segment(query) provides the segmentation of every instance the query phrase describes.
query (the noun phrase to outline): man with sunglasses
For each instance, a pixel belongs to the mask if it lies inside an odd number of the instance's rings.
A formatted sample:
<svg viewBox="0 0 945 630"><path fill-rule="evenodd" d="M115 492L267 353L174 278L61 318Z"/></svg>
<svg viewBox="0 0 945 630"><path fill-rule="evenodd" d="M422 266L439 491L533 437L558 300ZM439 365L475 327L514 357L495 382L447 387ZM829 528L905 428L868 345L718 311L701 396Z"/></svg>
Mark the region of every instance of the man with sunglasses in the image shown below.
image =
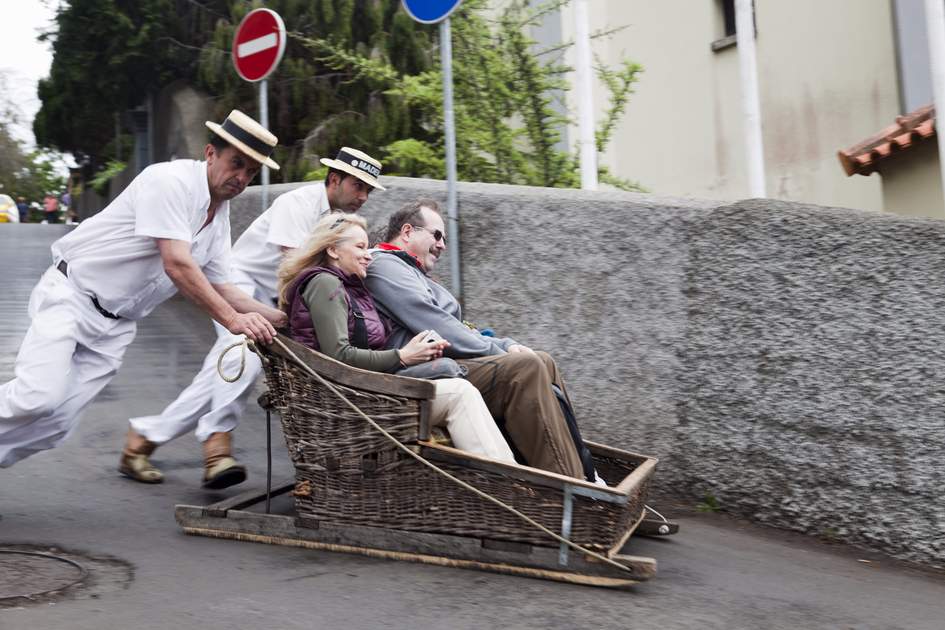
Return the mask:
<svg viewBox="0 0 945 630"><path fill-rule="evenodd" d="M419 199L400 208L389 220L386 241L377 246L365 282L380 310L392 320L392 333L388 339L388 347L400 348L421 330L433 330L450 343L444 353L480 392L490 411L517 452L529 466L595 482L596 475L584 456L585 450L575 423L570 426L554 389L559 391L563 401L567 401L563 383L554 361L547 353L533 351L511 339L484 335L463 323L460 305L453 295L429 276L447 245L445 227L436 202L429 199Z"/></svg>
<svg viewBox="0 0 945 630"><path fill-rule="evenodd" d="M259 358L253 353L246 353L242 376L234 382L224 381L218 374L218 360L222 351L242 339L217 325L218 338L191 384L167 407L158 415L132 418L119 469L126 476L144 483L161 483L164 475L148 459L157 447L192 430L204 445L205 460L203 486L212 489L220 489L240 483L246 479L246 468L233 458L230 436L236 426L262 367ZM276 271L284 252L302 245L323 215L329 211L358 212L374 189L385 190L378 182L382 165L363 152L343 146L334 159L320 159L328 169L324 182L302 186L279 196L268 209L253 221L233 246L231 274L234 284L260 301L275 304L277 295ZM241 353L234 351L225 356L221 367L226 375L240 371ZM211 439L222 439L226 442L216 449Z"/></svg>

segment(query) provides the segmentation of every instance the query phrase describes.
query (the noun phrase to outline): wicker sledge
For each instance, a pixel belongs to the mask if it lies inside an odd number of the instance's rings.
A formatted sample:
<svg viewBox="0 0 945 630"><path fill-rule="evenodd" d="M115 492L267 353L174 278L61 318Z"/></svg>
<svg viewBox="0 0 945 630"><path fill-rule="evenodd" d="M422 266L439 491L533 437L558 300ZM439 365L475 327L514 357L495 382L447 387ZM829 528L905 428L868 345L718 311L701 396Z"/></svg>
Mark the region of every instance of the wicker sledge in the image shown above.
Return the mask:
<svg viewBox="0 0 945 630"><path fill-rule="evenodd" d="M628 585L653 576L657 565L653 559L621 555L620 550L644 519L647 485L657 463L655 458L588 442L597 472L616 486L603 488L585 481L521 465L505 463L475 456L439 442L431 435L430 414L434 389L433 382L356 369L281 336L278 343L255 350L263 360L268 391L266 406L279 414L290 458L295 468L294 489L296 516L291 537L309 541L305 546L331 549L338 546L340 531L360 547L417 552L459 566L472 561L476 568L531 575L528 571L544 570L542 577L610 586ZM412 456L368 422L357 410L364 413L408 449L460 481L455 481ZM679 526L666 522L646 533L673 534ZM499 501L486 500L459 483L463 482ZM202 516L226 516L226 511L203 509ZM585 554L560 542L560 536L582 547ZM213 526L238 529L234 521ZM230 501L230 508L249 502Z"/></svg>

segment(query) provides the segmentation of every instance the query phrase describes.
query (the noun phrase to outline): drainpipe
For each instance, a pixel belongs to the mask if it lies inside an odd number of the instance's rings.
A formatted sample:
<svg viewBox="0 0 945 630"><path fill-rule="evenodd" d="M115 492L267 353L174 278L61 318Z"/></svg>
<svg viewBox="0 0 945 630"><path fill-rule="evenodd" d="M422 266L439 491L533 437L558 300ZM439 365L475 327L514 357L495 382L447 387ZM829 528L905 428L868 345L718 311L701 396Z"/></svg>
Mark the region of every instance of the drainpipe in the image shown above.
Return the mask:
<svg viewBox="0 0 945 630"><path fill-rule="evenodd" d="M930 58L931 73L935 112L935 125L940 165L940 182L945 196L945 134L942 133L940 124L945 114L945 4L940 0L925 0L925 6Z"/></svg>
<svg viewBox="0 0 945 630"><path fill-rule="evenodd" d="M735 0L736 16L736 30L741 86L742 106L750 196L757 198L765 197L765 173L758 87L753 6L753 0Z"/></svg>

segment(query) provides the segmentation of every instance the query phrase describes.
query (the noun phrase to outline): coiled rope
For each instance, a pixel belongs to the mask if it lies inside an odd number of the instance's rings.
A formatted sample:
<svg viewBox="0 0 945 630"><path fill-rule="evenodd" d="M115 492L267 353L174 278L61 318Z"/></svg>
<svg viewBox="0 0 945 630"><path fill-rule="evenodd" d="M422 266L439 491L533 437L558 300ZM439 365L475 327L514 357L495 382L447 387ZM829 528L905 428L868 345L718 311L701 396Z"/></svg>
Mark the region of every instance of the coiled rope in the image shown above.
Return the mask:
<svg viewBox="0 0 945 630"><path fill-rule="evenodd" d="M217 365L217 370L220 377L225 381L229 383L237 382L244 372L245 368L247 346L251 343L245 337L240 341L236 342L228 346L223 350L218 358ZM231 377L226 376L223 371L223 363L225 355L231 350L240 346L242 347L239 370L235 376Z"/></svg>
<svg viewBox="0 0 945 630"><path fill-rule="evenodd" d="M335 394L353 411L367 421L373 428L381 433L399 449L422 464L467 490L513 514L559 542L571 548L628 573L633 573L633 569L601 554L586 548L563 537L511 506L450 474L411 450L372 419L346 397L341 391L302 361L297 355L276 337L273 341L298 365ZM243 363L245 363L245 350L247 345L259 355L252 341L243 341L232 345L223 351L218 362L218 370L222 370L223 355L234 347L242 344L244 348ZM241 364L240 373L232 380L236 381L241 375L244 368ZM221 376L230 382L220 371Z"/></svg>

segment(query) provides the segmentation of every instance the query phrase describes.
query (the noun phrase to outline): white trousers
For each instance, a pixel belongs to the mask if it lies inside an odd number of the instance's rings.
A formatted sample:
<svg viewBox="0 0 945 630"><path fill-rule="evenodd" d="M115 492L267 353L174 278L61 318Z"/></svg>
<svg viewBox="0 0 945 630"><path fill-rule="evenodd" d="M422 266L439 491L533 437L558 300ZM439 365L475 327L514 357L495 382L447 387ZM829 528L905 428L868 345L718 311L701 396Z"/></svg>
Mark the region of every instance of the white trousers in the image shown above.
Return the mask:
<svg viewBox="0 0 945 630"><path fill-rule="evenodd" d="M106 318L95 309L89 296L79 292L65 276L54 267L50 267L33 290L29 304L30 325L15 362L14 379L0 386L0 467L7 467L37 452L55 447L62 443L77 425L84 410L115 375L121 364L124 353L135 336L136 324L132 320Z"/></svg>
<svg viewBox="0 0 945 630"><path fill-rule="evenodd" d="M218 323L214 322L218 337L214 345L205 359L201 369L188 387L181 392L177 398L158 415L131 418L129 422L133 429L148 440L157 444L163 444L195 429L199 442L205 442L213 433L232 431L237 425L257 378L262 371L261 362L255 353L247 351L244 371L237 381L229 383L219 376L217 364L219 356L227 347L244 339L243 335L234 335ZM253 280L241 275L234 275L230 281L243 291L261 301L269 299ZM222 366L224 375L233 376L239 371L241 348L234 348L226 356Z"/></svg>
<svg viewBox="0 0 945 630"><path fill-rule="evenodd" d="M514 456L489 411L479 391L469 381L459 378L435 379L436 392L432 407L431 420L434 426L446 427L456 448L480 456L514 464Z"/></svg>

